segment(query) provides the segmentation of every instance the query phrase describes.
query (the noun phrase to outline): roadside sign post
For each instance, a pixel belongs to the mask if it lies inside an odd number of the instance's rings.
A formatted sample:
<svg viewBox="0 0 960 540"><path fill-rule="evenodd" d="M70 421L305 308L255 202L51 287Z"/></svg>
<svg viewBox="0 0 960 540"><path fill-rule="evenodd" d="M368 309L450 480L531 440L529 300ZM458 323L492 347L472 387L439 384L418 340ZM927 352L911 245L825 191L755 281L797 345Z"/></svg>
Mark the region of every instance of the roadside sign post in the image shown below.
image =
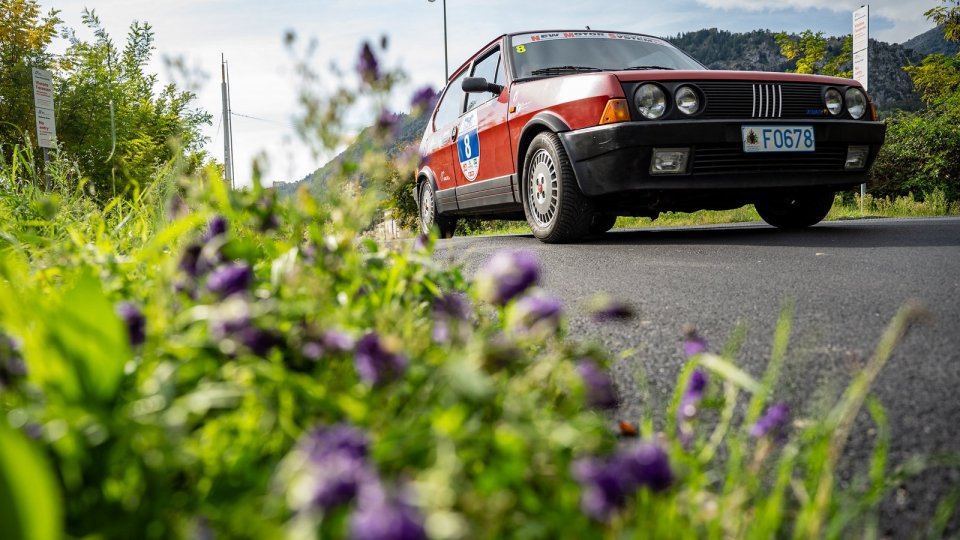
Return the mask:
<svg viewBox="0 0 960 540"><path fill-rule="evenodd" d="M864 5L853 12L852 23L852 46L853 68L853 79L861 83L865 91L869 91L869 5ZM866 193L866 183L862 183L861 188L861 196L860 203L861 215L864 215L864 201Z"/></svg>
<svg viewBox="0 0 960 540"><path fill-rule="evenodd" d="M55 147L56 137L56 127L54 110L52 73L48 70L33 68L33 89L35 101L36 128L38 145L42 150L44 161L45 183L45 192L50 190L50 175L48 170L49 158L49 149Z"/></svg>

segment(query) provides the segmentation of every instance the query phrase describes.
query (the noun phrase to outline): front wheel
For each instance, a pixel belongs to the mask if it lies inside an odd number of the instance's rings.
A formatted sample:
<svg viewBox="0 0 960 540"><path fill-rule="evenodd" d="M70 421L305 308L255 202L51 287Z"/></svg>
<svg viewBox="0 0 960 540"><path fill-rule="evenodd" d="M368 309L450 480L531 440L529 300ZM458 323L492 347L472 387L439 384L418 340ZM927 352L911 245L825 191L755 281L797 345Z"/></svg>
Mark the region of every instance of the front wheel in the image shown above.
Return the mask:
<svg viewBox="0 0 960 540"><path fill-rule="evenodd" d="M457 223L457 219L443 216L438 212L436 202L436 195L432 185L428 182L424 182L421 186L420 190L419 205L419 212L420 232L423 234L430 234L431 230L436 226L439 232L441 238L451 238L454 234Z"/></svg>
<svg viewBox="0 0 960 540"><path fill-rule="evenodd" d="M557 135L551 132L544 132L536 135L528 149L524 162L524 210L529 225L535 237L546 243L561 243L574 241L588 235L593 218L592 203L579 191L570 162Z"/></svg>
<svg viewBox="0 0 960 540"><path fill-rule="evenodd" d="M775 197L755 202L755 208L762 219L769 224L778 228L793 229L804 228L817 224L825 218L831 209L834 199L833 191L810 191L792 194L787 196Z"/></svg>

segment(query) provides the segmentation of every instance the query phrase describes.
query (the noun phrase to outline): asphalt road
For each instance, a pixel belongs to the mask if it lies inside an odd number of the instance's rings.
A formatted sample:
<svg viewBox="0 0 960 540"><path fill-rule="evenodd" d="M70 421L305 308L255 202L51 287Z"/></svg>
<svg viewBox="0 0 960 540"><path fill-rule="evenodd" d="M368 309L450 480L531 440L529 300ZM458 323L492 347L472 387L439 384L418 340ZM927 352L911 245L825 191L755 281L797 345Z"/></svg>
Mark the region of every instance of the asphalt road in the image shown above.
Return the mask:
<svg viewBox="0 0 960 540"><path fill-rule="evenodd" d="M793 332L777 398L788 401L801 415L818 416L834 401L871 352L895 311L909 300L920 300L933 314L932 320L913 329L878 378L873 393L887 410L891 435L891 465L903 464L910 456L960 453L960 218L925 219L885 219L827 222L802 231L781 231L759 224L620 230L574 245L546 245L527 235L459 238L438 242L437 257L460 263L469 277L491 255L501 249L525 249L537 255L544 269L544 289L563 300L570 318L569 333L575 339L598 340L615 353L634 351L613 368L623 400L618 417L635 418L646 410L663 411L683 363L681 327L693 322L708 341L720 348L740 321L749 329L737 362L758 377L765 367L778 314L785 301L795 300ZM895 538L912 537L924 528L939 500L960 486L960 471L934 467L901 485L889 496L882 509L882 532ZM595 323L584 313L583 302L601 290L631 303L639 312L639 318L625 323ZM867 467L876 432L863 414L848 447L840 477L846 482Z"/></svg>

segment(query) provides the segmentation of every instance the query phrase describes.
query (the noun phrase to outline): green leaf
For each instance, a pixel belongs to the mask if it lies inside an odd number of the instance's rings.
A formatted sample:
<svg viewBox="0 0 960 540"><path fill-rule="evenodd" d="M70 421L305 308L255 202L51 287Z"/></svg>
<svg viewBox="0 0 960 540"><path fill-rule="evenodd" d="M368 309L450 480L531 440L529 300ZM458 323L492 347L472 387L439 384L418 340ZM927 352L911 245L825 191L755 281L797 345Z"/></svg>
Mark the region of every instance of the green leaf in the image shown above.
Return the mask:
<svg viewBox="0 0 960 540"><path fill-rule="evenodd" d="M22 434L9 427L4 420L0 420L0 536L9 540L37 540L56 539L61 537L62 519L61 497L52 472L42 453Z"/></svg>

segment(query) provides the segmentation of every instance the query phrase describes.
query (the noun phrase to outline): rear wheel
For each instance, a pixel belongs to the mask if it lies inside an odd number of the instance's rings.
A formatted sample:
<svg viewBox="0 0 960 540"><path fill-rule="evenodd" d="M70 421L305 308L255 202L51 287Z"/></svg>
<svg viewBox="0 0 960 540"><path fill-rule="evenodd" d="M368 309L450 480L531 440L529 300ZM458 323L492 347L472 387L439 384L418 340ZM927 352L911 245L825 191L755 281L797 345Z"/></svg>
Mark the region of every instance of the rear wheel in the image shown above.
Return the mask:
<svg viewBox="0 0 960 540"><path fill-rule="evenodd" d="M834 199L834 192L817 190L797 193L785 196L770 198L755 202L755 208L762 219L769 224L778 228L792 229L809 227L818 223L825 218L832 206Z"/></svg>
<svg viewBox="0 0 960 540"><path fill-rule="evenodd" d="M612 215L606 215L596 214L593 219L588 232L592 235L598 235L603 234L612 229L616 222L618 216Z"/></svg>
<svg viewBox="0 0 960 540"><path fill-rule="evenodd" d="M449 238L453 236L457 223L457 219L443 216L438 212L436 202L436 194L430 182L425 182L421 184L420 192L419 209L420 233L429 235L433 227L437 227L441 238Z"/></svg>
<svg viewBox="0 0 960 540"><path fill-rule="evenodd" d="M556 134L544 131L534 138L526 154L524 162L524 208L526 217L534 236L546 243L560 243L574 241L588 235L593 218L592 205L582 194L578 188L570 162Z"/></svg>

